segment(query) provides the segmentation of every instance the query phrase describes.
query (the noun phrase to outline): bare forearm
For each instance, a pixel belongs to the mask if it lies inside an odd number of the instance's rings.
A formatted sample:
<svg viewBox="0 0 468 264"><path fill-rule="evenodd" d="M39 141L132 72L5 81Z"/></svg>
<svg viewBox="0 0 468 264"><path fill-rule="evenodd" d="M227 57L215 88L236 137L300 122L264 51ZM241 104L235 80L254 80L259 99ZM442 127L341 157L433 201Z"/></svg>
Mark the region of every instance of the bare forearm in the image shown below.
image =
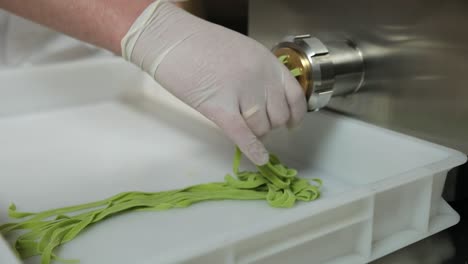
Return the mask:
<svg viewBox="0 0 468 264"><path fill-rule="evenodd" d="M4 9L30 20L54 29L81 40L91 43L109 50L120 55L121 50L120 45L121 40L137 17L154 0L0 0L0 8Z"/></svg>

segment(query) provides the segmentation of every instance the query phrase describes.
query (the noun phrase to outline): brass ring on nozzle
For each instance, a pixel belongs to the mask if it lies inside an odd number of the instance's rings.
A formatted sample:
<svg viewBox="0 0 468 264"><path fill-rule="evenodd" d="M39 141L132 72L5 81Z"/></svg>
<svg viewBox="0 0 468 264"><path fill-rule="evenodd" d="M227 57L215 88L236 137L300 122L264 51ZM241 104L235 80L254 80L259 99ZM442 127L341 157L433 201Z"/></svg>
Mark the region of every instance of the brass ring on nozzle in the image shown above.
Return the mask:
<svg viewBox="0 0 468 264"><path fill-rule="evenodd" d="M311 67L310 61L306 58L305 54L301 54L301 53L289 47L280 47L272 51L277 57L286 56L286 62L284 63L286 67L290 70L297 69L301 69L302 74L295 77L303 89L305 95L309 97L309 87L311 87L313 81L310 77Z"/></svg>

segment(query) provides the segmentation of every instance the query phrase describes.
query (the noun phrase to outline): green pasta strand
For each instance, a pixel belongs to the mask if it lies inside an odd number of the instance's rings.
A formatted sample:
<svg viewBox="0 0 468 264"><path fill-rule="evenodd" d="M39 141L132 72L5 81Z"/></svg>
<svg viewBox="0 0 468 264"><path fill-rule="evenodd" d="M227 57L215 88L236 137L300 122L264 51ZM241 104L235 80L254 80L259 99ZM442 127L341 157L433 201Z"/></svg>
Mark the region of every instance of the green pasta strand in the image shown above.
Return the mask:
<svg viewBox="0 0 468 264"><path fill-rule="evenodd" d="M303 69L301 68L292 68L294 69L290 69L291 74L295 77L297 77L303 75ZM281 63L286 65L287 67L289 62L289 55L281 55L283 56L279 56L278 59Z"/></svg>
<svg viewBox="0 0 468 264"><path fill-rule="evenodd" d="M284 64L288 63L289 57L288 55L283 55L279 57L278 56L278 60L282 63Z"/></svg>
<svg viewBox="0 0 468 264"><path fill-rule="evenodd" d="M41 255L41 264L50 264L53 260L65 263L76 263L78 260L69 260L60 258L53 253L56 248L72 240L91 225L102 221L109 217L126 212L139 211L157 211L187 207L197 202L220 200L266 200L271 207L290 208L298 201L311 201L319 198L322 182L318 179L307 180L297 177L297 171L282 164L276 156L271 155L268 164L261 166L257 166L257 171L240 171L241 151L236 147L233 162L233 175L227 174L224 182L201 184L177 190L151 193L152 192L124 192L103 200L95 202L49 210L37 213L29 212L19 212L13 203L9 208L8 213L11 218L22 219L18 222L7 223L0 226L0 234L9 235L15 231L21 231L20 235L16 237L14 247L19 257L24 258Z"/></svg>
<svg viewBox="0 0 468 264"><path fill-rule="evenodd" d="M300 68L295 68L291 70L291 74L295 77L297 77L303 74L303 70Z"/></svg>

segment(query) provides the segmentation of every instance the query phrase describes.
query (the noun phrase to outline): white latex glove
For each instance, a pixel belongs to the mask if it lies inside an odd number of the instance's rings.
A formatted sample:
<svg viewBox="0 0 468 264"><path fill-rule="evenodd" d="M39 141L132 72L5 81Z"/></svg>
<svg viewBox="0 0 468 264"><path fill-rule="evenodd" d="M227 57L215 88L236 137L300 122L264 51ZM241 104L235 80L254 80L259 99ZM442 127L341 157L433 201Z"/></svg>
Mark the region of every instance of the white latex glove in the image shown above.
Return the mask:
<svg viewBox="0 0 468 264"><path fill-rule="evenodd" d="M294 126L300 122L306 112L306 101L300 86L288 70L268 49L248 37L196 17L168 2L156 1L141 14L122 41L122 49L123 57L139 66L147 72L167 90L217 124L251 161L258 165L264 165L268 160L268 152L259 138L274 128L285 125Z"/></svg>

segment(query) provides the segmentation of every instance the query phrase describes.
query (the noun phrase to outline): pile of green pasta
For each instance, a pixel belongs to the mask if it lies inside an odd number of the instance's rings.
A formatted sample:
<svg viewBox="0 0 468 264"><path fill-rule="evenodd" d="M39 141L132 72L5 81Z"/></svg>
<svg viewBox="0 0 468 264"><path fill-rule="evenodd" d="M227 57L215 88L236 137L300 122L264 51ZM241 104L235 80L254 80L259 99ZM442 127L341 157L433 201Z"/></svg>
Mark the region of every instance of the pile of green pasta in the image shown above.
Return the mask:
<svg viewBox="0 0 468 264"><path fill-rule="evenodd" d="M276 156L271 155L268 164L261 166L257 166L258 171L240 171L239 167L242 154L236 147L233 164L233 176L228 174L223 182L210 183L197 185L178 190L157 192L127 192L121 193L107 199L91 203L55 209L38 213L18 212L14 203L9 207L9 217L19 219L25 219L19 222L9 223L0 226L0 234L17 236L14 245L17 255L23 259L33 256L40 255L42 264L49 264L53 260L69 263L78 261L59 258L54 252L57 247L66 243L73 239L89 226L110 217L124 212L145 211L159 211L174 208L183 208L198 202L214 200L266 200L271 207L288 208L293 206L296 201L311 201L317 199L320 194L321 181L317 179L308 180L297 177L297 171L289 168L282 164Z"/></svg>

